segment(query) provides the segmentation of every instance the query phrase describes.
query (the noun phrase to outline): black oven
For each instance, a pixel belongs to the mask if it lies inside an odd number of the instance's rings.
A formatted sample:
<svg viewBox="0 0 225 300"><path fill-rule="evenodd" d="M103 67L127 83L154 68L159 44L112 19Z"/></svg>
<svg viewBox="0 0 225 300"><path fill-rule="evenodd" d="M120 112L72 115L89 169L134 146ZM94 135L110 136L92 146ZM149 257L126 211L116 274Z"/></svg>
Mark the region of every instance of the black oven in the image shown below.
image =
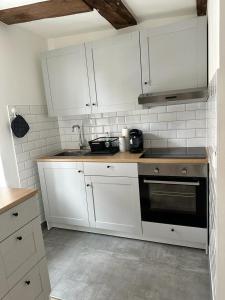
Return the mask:
<svg viewBox="0 0 225 300"><path fill-rule="evenodd" d="M139 164L139 183L141 207L141 215L143 221L169 224L205 228L207 227L207 178L208 170L207 165L181 165L163 164L158 166L150 164Z"/></svg>

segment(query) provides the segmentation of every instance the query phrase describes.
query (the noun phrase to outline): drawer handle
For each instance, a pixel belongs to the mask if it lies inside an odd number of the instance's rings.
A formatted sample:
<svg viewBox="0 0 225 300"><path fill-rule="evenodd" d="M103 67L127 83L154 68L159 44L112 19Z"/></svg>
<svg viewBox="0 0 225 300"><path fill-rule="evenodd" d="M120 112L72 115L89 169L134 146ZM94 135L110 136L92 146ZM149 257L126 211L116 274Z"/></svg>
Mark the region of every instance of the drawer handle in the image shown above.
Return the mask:
<svg viewBox="0 0 225 300"><path fill-rule="evenodd" d="M78 173L81 173L81 170L78 170Z"/></svg>
<svg viewBox="0 0 225 300"><path fill-rule="evenodd" d="M17 212L16 212L12 214L13 216L18 217L19 213Z"/></svg>
<svg viewBox="0 0 225 300"><path fill-rule="evenodd" d="M20 241L24 238L22 236L18 236L16 239Z"/></svg>
<svg viewBox="0 0 225 300"><path fill-rule="evenodd" d="M89 187L92 185L88 184L85 186Z"/></svg>
<svg viewBox="0 0 225 300"><path fill-rule="evenodd" d="M174 232L176 230L173 228L172 227L171 232Z"/></svg>
<svg viewBox="0 0 225 300"><path fill-rule="evenodd" d="M112 167L108 165L107 168L108 168Z"/></svg>
<svg viewBox="0 0 225 300"><path fill-rule="evenodd" d="M25 281L26 286L27 285L30 285L32 283L30 282L32 281L29 280Z"/></svg>

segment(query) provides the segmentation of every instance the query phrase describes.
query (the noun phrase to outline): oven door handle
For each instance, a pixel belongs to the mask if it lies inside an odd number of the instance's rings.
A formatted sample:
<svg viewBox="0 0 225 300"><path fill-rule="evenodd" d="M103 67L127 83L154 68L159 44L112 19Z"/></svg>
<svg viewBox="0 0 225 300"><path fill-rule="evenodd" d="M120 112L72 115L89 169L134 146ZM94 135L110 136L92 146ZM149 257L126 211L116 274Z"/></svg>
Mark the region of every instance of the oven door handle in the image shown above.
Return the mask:
<svg viewBox="0 0 225 300"><path fill-rule="evenodd" d="M172 181L165 181L161 180L163 181L157 180L144 180L144 183L149 184L153 183L156 184L161 184L176 185L182 185L195 186L199 186L200 184L199 180L198 182L188 182Z"/></svg>

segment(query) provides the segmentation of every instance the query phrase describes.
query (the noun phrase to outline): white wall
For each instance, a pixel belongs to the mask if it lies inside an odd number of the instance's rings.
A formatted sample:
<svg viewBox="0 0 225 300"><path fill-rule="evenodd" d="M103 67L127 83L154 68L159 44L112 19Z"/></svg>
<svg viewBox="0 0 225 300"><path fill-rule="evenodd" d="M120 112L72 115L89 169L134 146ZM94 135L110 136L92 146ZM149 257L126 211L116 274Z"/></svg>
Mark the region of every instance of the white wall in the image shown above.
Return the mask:
<svg viewBox="0 0 225 300"><path fill-rule="evenodd" d="M220 19L220 15L219 4L220 0L208 0L208 23L209 29L208 33L209 53L209 81L213 78L215 73L219 67L219 29L220 25L219 21Z"/></svg>
<svg viewBox="0 0 225 300"><path fill-rule="evenodd" d="M73 45L91 41L105 38L110 36L122 34L127 32L131 32L145 27L154 27L168 24L177 22L181 20L188 19L193 18L191 17L196 17L196 15L185 15L187 16L176 17L164 18L154 19L146 21L143 22L136 26L134 26L120 30L119 31L112 28L112 29L93 32L80 34L58 38L49 39L48 42L48 49L51 50L59 48L61 48Z"/></svg>
<svg viewBox="0 0 225 300"><path fill-rule="evenodd" d="M217 123L218 129L217 136L218 134L218 149L217 158L218 180L217 184L218 188L217 211L217 229L218 227L217 236L217 267L217 296L216 300L223 300L225 293L225 287L224 283L225 279L225 0L220 0L220 16L219 20L220 24L219 33L219 44L220 66L218 78L218 119Z"/></svg>
<svg viewBox="0 0 225 300"><path fill-rule="evenodd" d="M8 26L0 23L0 105L0 152L2 160L6 181L2 180L1 179L0 186L6 185L15 187L19 186L19 181L13 146L9 127L7 109L7 105L14 104L22 105L26 104L37 105L45 104L44 92L42 84L41 69L39 60L40 52L46 50L46 41L41 38L30 33L17 28L14 26Z"/></svg>

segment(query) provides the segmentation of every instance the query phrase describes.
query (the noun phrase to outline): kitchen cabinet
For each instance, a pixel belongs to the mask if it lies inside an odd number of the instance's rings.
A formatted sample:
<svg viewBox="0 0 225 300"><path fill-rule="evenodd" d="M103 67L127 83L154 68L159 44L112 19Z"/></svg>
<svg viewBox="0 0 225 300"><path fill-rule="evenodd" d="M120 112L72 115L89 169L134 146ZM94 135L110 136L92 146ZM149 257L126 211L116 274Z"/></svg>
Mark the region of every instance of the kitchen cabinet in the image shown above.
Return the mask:
<svg viewBox="0 0 225 300"><path fill-rule="evenodd" d="M141 221L139 199L138 180L134 178L120 177L91 176L85 180L88 186L91 191L87 201L93 203L94 208L91 221L92 226L96 228L137 235L141 235Z"/></svg>
<svg viewBox="0 0 225 300"><path fill-rule="evenodd" d="M131 163L124 164L122 163L113 163L109 164L103 163L84 163L85 180L87 187L87 198L89 210L89 215L90 225L95 228L109 230L117 232L128 233L134 235L141 235L142 231L141 226L140 203L139 192L137 168L137 164Z"/></svg>
<svg viewBox="0 0 225 300"><path fill-rule="evenodd" d="M138 106L137 98L141 91L141 74L140 57L139 36L139 32L133 32L131 33L125 34L99 41L97 41L87 44L87 56L88 68L91 70L90 75L90 87L91 93L96 99L92 104L92 112L106 112L136 109Z"/></svg>
<svg viewBox="0 0 225 300"><path fill-rule="evenodd" d="M207 87L207 22L206 17L199 17L164 26L148 29L141 31L141 50L142 78L143 92L146 93L190 88Z"/></svg>
<svg viewBox="0 0 225 300"><path fill-rule="evenodd" d="M52 223L57 223L63 225L68 225L89 226L85 184L83 169L83 163L46 162L48 163L39 163L38 165L42 191L46 220L50 228Z"/></svg>
<svg viewBox="0 0 225 300"><path fill-rule="evenodd" d="M50 286L48 276L47 263L46 259L44 259L27 274L25 276L10 292L3 300L17 300L21 299L26 300L34 300L38 299L43 300L49 300Z"/></svg>
<svg viewBox="0 0 225 300"><path fill-rule="evenodd" d="M18 204L1 214L0 213L1 226L5 227L9 227L9 230L2 230L2 234L0 238L0 299L9 300L23 299L24 300L40 299L45 300L49 299L50 291L51 290L45 254L44 245L40 223L40 214L38 208L38 199L35 197L25 200L21 203L17 200L21 200L16 196L15 200L13 195L11 198L11 205L18 201Z"/></svg>
<svg viewBox="0 0 225 300"><path fill-rule="evenodd" d="M89 89L89 82L87 65L86 60L86 52L85 45L83 44L72 47L50 51L43 55L42 60L42 65L44 80L49 115L54 116L60 116L90 113L91 105L91 101Z"/></svg>

